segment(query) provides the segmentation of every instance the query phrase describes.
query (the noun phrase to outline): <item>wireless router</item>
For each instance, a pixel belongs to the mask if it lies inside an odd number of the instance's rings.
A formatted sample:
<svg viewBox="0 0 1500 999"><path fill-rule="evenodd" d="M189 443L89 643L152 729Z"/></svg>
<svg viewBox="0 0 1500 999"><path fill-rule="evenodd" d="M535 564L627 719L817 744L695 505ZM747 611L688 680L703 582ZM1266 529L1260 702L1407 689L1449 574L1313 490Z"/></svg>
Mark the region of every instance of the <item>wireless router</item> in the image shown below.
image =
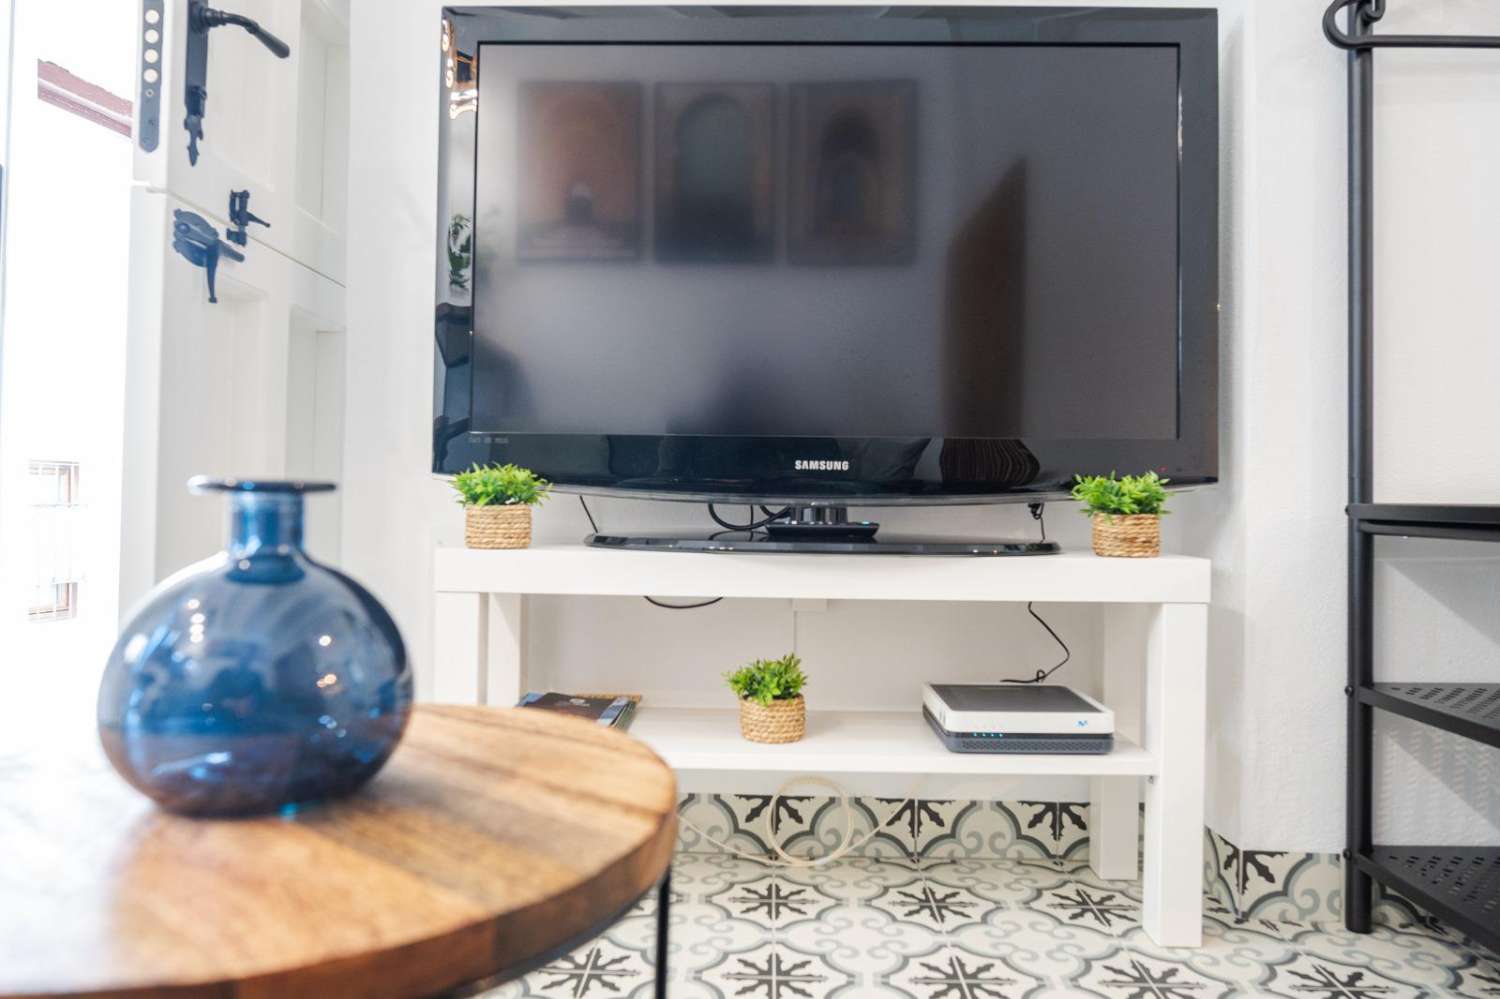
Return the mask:
<svg viewBox="0 0 1500 999"><path fill-rule="evenodd" d="M923 715L950 752L1012 754L1106 754L1113 748L1114 717L1112 711L1091 698L1065 687L1028 684L968 685L924 684Z"/></svg>

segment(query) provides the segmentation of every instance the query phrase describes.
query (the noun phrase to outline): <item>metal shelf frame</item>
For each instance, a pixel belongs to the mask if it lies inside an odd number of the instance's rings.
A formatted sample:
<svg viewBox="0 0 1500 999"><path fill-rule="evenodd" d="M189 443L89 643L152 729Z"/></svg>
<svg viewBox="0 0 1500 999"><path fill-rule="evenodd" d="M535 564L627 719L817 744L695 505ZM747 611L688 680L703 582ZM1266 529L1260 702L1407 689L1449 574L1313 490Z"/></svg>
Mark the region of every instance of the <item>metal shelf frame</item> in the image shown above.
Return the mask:
<svg viewBox="0 0 1500 999"><path fill-rule="evenodd" d="M1423 537L1500 542L1500 507L1392 504L1373 502L1374 183L1374 58L1377 48L1500 49L1500 36L1378 35L1373 28L1386 14L1387 0L1333 0L1323 16L1323 30L1330 43L1348 52L1348 398L1347 598L1348 602L1347 765L1345 880L1345 921L1349 931L1370 932L1374 881L1390 886L1490 947L1500 949L1500 903L1499 848L1479 850L1438 847L1377 847L1373 842L1373 730L1375 709L1391 711L1494 745L1492 728L1457 711L1436 707L1420 694L1405 696L1390 688L1419 688L1418 684L1375 684L1373 665L1373 545L1378 536ZM1492 873L1467 878L1459 899L1442 880L1445 871L1482 869Z"/></svg>
<svg viewBox="0 0 1500 999"><path fill-rule="evenodd" d="M1365 875L1391 887L1446 923L1493 948L1500 923L1500 848L1474 848L1431 846L1387 846L1381 845L1356 855L1349 866L1359 868Z"/></svg>
<svg viewBox="0 0 1500 999"><path fill-rule="evenodd" d="M1346 510L1352 522L1365 534L1407 537L1438 538L1456 540L1500 542L1500 505L1391 504L1387 503L1361 503L1350 505Z"/></svg>
<svg viewBox="0 0 1500 999"><path fill-rule="evenodd" d="M1500 684L1454 683L1377 683L1356 691L1356 698L1362 703L1387 712L1400 715L1480 743L1500 748Z"/></svg>

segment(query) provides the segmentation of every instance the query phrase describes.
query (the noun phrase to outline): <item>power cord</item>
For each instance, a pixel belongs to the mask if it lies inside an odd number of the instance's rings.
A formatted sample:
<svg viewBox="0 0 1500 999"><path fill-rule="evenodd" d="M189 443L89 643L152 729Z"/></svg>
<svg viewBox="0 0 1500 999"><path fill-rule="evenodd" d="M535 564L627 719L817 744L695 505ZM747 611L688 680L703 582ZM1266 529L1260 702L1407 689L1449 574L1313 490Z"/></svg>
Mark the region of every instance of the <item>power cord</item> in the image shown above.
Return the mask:
<svg viewBox="0 0 1500 999"><path fill-rule="evenodd" d="M1032 601L1026 604L1027 613L1039 623L1055 641L1064 653L1063 659L1048 670L1038 669L1034 677L1027 679L1004 679L1001 683L1016 684L1039 684L1044 682L1071 660L1071 653L1067 645L1056 632L1034 609ZM1027 508L1033 519L1039 523L1043 542L1047 540L1046 534L1043 503L1030 503Z"/></svg>
<svg viewBox="0 0 1500 999"><path fill-rule="evenodd" d="M737 524L725 519L717 511L714 503L707 504L709 516L720 526L730 531L754 531L766 526L790 513L791 507L786 507L778 512L773 512L763 505L760 508L765 517L759 520L755 519L753 506L750 507L750 522L743 524Z"/></svg>
<svg viewBox="0 0 1500 999"><path fill-rule="evenodd" d="M689 604L674 604L661 601L649 596L642 598L652 605L663 609L674 610L692 610L707 607L721 602L723 598L715 598L700 602ZM583 496L579 494L578 498L594 533L599 534L599 528Z"/></svg>
<svg viewBox="0 0 1500 999"><path fill-rule="evenodd" d="M1039 684L1045 682L1058 670L1068 663L1071 657L1071 652L1066 644L1057 633L1034 609L1032 603L1028 602L1026 606L1027 613L1039 623L1062 649L1064 654L1064 658L1048 670L1038 669L1034 677L1027 679L1017 679L1011 678L1003 679L1001 683L1012 684Z"/></svg>
<svg viewBox="0 0 1500 999"><path fill-rule="evenodd" d="M1027 504L1028 511L1034 520L1038 522L1040 526L1041 536L1041 541L1047 541L1047 536L1044 517L1045 509L1045 503L1036 502Z"/></svg>

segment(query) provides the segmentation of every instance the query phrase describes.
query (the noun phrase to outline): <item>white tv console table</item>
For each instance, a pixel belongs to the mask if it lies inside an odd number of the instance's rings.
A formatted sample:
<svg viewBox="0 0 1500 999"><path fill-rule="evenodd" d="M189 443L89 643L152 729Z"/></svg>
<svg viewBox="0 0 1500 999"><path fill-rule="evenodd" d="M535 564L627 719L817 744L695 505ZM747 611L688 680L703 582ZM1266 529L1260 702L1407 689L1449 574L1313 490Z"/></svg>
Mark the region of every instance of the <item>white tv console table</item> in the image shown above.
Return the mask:
<svg viewBox="0 0 1500 999"><path fill-rule="evenodd" d="M1207 626L1211 563L1199 558L1107 559L1073 551L1056 556L1003 558L655 553L563 545L502 552L441 547L435 557L435 700L513 705L527 688L525 609L529 595L767 598L837 600L1097 603L1105 606L1103 700L1117 713L1116 749L1106 756L961 755L947 752L918 712L810 712L806 739L783 747L745 743L739 734L734 710L662 708L644 702L629 730L675 767L683 790L773 793L790 777L810 773L891 797L915 786L927 798L990 798L1013 775L1082 775L1090 777L1090 865L1104 879L1132 879L1138 874L1137 839L1141 780L1145 785L1143 924L1153 939L1165 946L1197 946L1201 941Z"/></svg>

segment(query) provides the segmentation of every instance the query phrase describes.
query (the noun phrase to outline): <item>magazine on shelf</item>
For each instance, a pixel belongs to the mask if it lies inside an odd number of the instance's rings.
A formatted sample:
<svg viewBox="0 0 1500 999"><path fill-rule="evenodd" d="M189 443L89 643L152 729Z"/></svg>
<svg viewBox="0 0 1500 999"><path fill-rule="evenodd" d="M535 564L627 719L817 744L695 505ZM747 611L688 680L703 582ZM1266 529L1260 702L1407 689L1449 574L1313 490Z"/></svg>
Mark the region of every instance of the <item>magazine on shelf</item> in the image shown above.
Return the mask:
<svg viewBox="0 0 1500 999"><path fill-rule="evenodd" d="M519 707L545 710L593 721L603 726L623 729L628 727L640 698L636 695L622 695L600 694L577 695L554 692L529 692L518 703Z"/></svg>

